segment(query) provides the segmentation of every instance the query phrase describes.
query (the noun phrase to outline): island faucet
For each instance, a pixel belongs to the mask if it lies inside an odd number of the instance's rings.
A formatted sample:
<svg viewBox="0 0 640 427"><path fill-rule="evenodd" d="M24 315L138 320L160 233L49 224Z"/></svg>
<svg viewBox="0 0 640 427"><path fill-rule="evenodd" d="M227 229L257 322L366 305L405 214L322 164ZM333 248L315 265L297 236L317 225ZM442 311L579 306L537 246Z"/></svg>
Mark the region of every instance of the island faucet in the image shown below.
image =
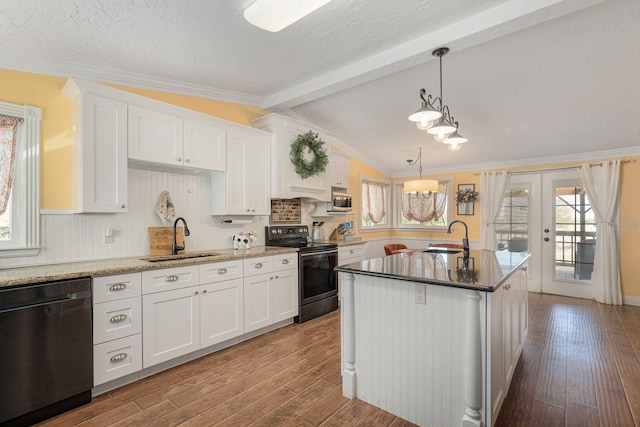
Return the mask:
<svg viewBox="0 0 640 427"><path fill-rule="evenodd" d="M178 251L186 249L185 248L185 246L178 246L177 243L176 233L177 223L180 221L182 221L184 225L184 236L188 236L190 235L190 231L189 230L185 219L181 217L179 217L174 221L173 228L173 238L172 251L172 255L177 255Z"/></svg>
<svg viewBox="0 0 640 427"><path fill-rule="evenodd" d="M468 228L466 223L460 220L454 220L449 224L447 233L451 235L451 231L453 224L457 223L461 223L464 226L465 230L465 236L462 240L463 250L463 255L464 259L468 259L470 254L469 244L468 237Z"/></svg>

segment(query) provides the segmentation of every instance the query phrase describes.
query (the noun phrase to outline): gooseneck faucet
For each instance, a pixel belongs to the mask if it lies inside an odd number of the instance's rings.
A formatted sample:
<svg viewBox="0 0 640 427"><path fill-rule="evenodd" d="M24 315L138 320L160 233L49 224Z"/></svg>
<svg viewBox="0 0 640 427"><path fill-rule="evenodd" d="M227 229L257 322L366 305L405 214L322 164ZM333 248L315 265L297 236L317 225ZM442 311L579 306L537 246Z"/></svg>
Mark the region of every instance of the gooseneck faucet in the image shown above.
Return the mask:
<svg viewBox="0 0 640 427"><path fill-rule="evenodd" d="M180 221L182 221L184 225L184 236L188 236L190 235L190 231L189 230L185 219L181 217L179 217L174 221L173 228L173 238L172 251L172 255L177 255L179 250L184 250L186 246L178 246L177 243L176 233L177 223Z"/></svg>
<svg viewBox="0 0 640 427"><path fill-rule="evenodd" d="M465 236L462 240L463 248L463 257L468 260L470 253L468 237L468 228L466 223L460 220L454 220L449 224L447 233L451 235L451 231L453 224L457 223L461 223L464 226L465 230Z"/></svg>

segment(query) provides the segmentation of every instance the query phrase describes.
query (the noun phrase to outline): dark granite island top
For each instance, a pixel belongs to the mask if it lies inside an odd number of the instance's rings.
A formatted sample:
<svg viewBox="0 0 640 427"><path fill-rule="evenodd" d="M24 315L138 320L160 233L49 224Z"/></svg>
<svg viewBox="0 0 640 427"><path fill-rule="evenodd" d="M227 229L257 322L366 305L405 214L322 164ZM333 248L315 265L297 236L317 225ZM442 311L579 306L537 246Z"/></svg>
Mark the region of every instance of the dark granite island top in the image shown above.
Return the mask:
<svg viewBox="0 0 640 427"><path fill-rule="evenodd" d="M409 250L404 253L372 259L336 267L338 272L359 274L406 281L434 284L490 292L494 291L503 284L506 279L528 261L531 255L527 252L517 252L478 250L471 250L466 269L462 253L425 252L421 250Z"/></svg>

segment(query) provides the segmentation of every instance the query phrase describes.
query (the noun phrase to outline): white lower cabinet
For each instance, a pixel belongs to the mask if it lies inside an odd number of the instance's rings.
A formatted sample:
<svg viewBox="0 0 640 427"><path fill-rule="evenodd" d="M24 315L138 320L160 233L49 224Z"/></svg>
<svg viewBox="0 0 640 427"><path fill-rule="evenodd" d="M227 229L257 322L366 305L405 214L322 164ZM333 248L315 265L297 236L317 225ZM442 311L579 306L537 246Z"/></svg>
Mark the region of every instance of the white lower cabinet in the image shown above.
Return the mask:
<svg viewBox="0 0 640 427"><path fill-rule="evenodd" d="M245 305L245 332L250 332L270 325L277 322L297 316L299 311L298 290L298 257L297 253L273 256L269 264L259 258L245 261L244 295Z"/></svg>
<svg viewBox="0 0 640 427"><path fill-rule="evenodd" d="M525 272L526 266L514 274L497 290L490 294L490 321L489 326L491 335L490 340L491 344L490 378L490 391L491 419L493 424L496 420L509 388L528 330L527 318L528 314L528 305Z"/></svg>
<svg viewBox="0 0 640 427"><path fill-rule="evenodd" d="M201 282L210 281L211 283L201 285L200 303L201 347L207 347L244 334L244 308L243 275L243 260L211 264L207 264L200 267Z"/></svg>
<svg viewBox="0 0 640 427"><path fill-rule="evenodd" d="M145 368L200 349L200 343L199 286L191 287L150 294L143 296L143 364Z"/></svg>
<svg viewBox="0 0 640 427"><path fill-rule="evenodd" d="M93 330L94 386L134 373L142 369L142 334L141 277L140 273L127 274L101 277L94 278L92 282L93 300Z"/></svg>

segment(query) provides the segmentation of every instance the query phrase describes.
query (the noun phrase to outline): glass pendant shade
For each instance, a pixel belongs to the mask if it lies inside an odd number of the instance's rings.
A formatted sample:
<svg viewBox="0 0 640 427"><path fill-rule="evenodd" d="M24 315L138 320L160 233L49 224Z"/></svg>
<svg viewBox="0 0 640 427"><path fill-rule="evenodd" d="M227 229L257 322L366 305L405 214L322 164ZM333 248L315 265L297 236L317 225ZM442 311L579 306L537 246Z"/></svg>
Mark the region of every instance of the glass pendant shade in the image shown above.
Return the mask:
<svg viewBox="0 0 640 427"><path fill-rule="evenodd" d="M456 131L456 127L448 123L441 117L438 122L432 127L427 130L428 134L435 135L442 139L448 135Z"/></svg>
<svg viewBox="0 0 640 427"><path fill-rule="evenodd" d="M409 120L414 122L423 124L437 120L442 116L442 113L430 106L424 101L421 108L412 114L408 118Z"/></svg>
<svg viewBox="0 0 640 427"><path fill-rule="evenodd" d="M438 191L438 180L425 180L421 179L419 180L406 181L404 184L404 193L411 193L432 192L434 193Z"/></svg>
<svg viewBox="0 0 640 427"><path fill-rule="evenodd" d="M468 141L468 139L462 136L458 133L456 128L456 131L455 131L445 139L440 142L451 145L455 144L457 145L462 144Z"/></svg>

